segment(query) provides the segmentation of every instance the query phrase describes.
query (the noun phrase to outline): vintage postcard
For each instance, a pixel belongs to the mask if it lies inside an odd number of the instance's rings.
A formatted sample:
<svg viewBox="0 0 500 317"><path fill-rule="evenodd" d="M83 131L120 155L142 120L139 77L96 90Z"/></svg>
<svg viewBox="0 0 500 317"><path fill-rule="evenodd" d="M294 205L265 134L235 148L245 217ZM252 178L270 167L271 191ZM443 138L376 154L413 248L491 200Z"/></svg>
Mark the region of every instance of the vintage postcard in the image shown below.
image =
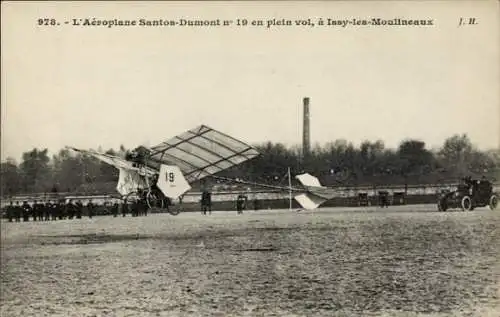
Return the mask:
<svg viewBox="0 0 500 317"><path fill-rule="evenodd" d="M1 316L500 316L500 210L497 205L500 193L500 5L498 1L96 1L1 1Z"/></svg>

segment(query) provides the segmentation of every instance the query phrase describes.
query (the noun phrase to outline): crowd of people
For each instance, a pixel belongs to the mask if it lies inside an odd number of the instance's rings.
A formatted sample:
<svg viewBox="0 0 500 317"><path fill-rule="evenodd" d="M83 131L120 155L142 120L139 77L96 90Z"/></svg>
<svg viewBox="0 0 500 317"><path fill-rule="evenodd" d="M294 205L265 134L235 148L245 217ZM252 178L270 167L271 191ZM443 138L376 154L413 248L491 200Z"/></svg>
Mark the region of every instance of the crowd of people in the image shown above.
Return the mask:
<svg viewBox="0 0 500 317"><path fill-rule="evenodd" d="M37 201L35 200L31 205L25 200L21 205L19 201L15 202L11 202L5 208L5 216L9 222L32 221L51 221L67 219L80 219L84 216L91 218L97 214L111 214L116 218L120 213L124 218L128 213L135 217L144 215L146 216L149 208L146 202L140 200L130 203L119 202L109 205L96 205L89 199L85 204L80 200L59 200Z"/></svg>
<svg viewBox="0 0 500 317"><path fill-rule="evenodd" d="M124 217L128 214L134 217L147 215L150 208L145 196L133 201L127 202L123 200L117 200L110 204L108 203L101 204L92 202L92 199L66 199L36 200L32 202L24 201L22 204L18 201L15 202L11 201L4 209L2 213L3 217L8 219L9 222L47 221L51 221L67 219L80 219L83 217L91 218L97 215L112 215L116 218L119 214ZM203 191L200 202L201 204L201 211L203 215L211 214L212 210L212 194L207 191ZM241 194L236 198L236 209L238 214L241 214L247 207L248 196ZM164 208L169 209L170 202L167 198L164 202ZM259 210L258 201L254 199L254 209Z"/></svg>

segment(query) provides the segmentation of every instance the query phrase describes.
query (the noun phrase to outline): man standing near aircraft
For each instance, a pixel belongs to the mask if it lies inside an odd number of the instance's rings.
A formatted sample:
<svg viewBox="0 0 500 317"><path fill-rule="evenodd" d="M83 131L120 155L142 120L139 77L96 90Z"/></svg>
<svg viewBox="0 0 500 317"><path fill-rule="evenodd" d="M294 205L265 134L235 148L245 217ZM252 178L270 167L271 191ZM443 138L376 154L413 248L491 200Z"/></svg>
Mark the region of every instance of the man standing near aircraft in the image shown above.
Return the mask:
<svg viewBox="0 0 500 317"><path fill-rule="evenodd" d="M14 208L14 214L16 222L20 222L21 220L21 216L22 210L21 206L20 206L18 201L17 200Z"/></svg>
<svg viewBox="0 0 500 317"><path fill-rule="evenodd" d="M14 214L14 208L13 203L11 200L9 206L7 206L6 210L9 223L10 222L12 222Z"/></svg>
<svg viewBox="0 0 500 317"><path fill-rule="evenodd" d="M73 204L71 198L66 205L66 213L68 217L68 219L73 219L75 215L75 205Z"/></svg>
<svg viewBox="0 0 500 317"><path fill-rule="evenodd" d="M119 204L116 202L115 201L112 207L113 215L113 217L117 217L119 212Z"/></svg>
<svg viewBox="0 0 500 317"><path fill-rule="evenodd" d="M66 213L65 202L60 200L57 202L58 218L60 220L66 219Z"/></svg>
<svg viewBox="0 0 500 317"><path fill-rule="evenodd" d="M44 204L44 217L45 221L49 221L51 216L51 206L50 201L46 201Z"/></svg>
<svg viewBox="0 0 500 317"><path fill-rule="evenodd" d="M23 220L24 222L28 222L30 217L31 211L32 210L30 205L29 205L27 201L24 201L22 206L22 210Z"/></svg>
<svg viewBox="0 0 500 317"><path fill-rule="evenodd" d="M121 205L122 205L121 208L122 212L122 216L125 217L128 210L129 205L128 204L126 201L123 201Z"/></svg>
<svg viewBox="0 0 500 317"><path fill-rule="evenodd" d="M39 217L39 205L37 200L35 200L33 204L32 211L33 217L33 221L37 221L37 219L38 219L42 220Z"/></svg>
<svg viewBox="0 0 500 317"><path fill-rule="evenodd" d="M87 205L88 215L88 217L91 219L93 217L94 213L94 206L91 200L90 199Z"/></svg>
<svg viewBox="0 0 500 317"><path fill-rule="evenodd" d="M202 212L205 216L208 209L210 216L211 214L211 193L206 190L205 189L202 193L201 203L202 207Z"/></svg>

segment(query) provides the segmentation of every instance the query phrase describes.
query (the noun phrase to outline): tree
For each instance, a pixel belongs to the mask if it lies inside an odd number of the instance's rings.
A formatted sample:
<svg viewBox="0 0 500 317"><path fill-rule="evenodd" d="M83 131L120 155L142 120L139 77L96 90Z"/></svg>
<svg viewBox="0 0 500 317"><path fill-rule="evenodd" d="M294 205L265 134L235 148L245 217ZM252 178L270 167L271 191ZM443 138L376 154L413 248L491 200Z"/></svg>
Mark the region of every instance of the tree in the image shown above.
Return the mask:
<svg viewBox="0 0 500 317"><path fill-rule="evenodd" d="M20 170L22 174L22 189L26 192L37 192L46 191L50 185L52 177L50 177L51 171L49 164L48 150L46 149L40 150L36 148L28 152L22 154L23 161L20 165Z"/></svg>
<svg viewBox="0 0 500 317"><path fill-rule="evenodd" d="M445 140L443 146L439 152L438 151L439 158L445 169L450 169L455 172L462 174L467 174L467 163L471 158L473 150L472 143L466 134L459 135L457 134Z"/></svg>
<svg viewBox="0 0 500 317"><path fill-rule="evenodd" d="M431 152L425 148L425 142L417 140L406 140L401 143L398 149L398 154L401 160L399 164L402 164L400 171L405 176L412 174L422 174L430 171L434 166L434 160Z"/></svg>
<svg viewBox="0 0 500 317"><path fill-rule="evenodd" d="M68 149L60 150L58 154L53 156L53 183L62 191L73 191L81 185L83 181L83 171L80 156L79 154L75 156Z"/></svg>
<svg viewBox="0 0 500 317"><path fill-rule="evenodd" d="M16 164L15 160L11 158L7 158L6 162L1 162L0 173L0 196L10 196L20 193L20 188L21 182L20 175L17 164Z"/></svg>
<svg viewBox="0 0 500 317"><path fill-rule="evenodd" d="M486 173L499 167L499 157L494 154L498 151L481 151L474 147L472 142L466 134L455 135L445 140L443 146L438 153L438 157L445 170L451 171L451 172L460 176L465 176L471 173Z"/></svg>
<svg viewBox="0 0 500 317"><path fill-rule="evenodd" d="M360 155L362 167L363 174L367 175L371 175L380 173L382 169L381 169L380 165L381 161L380 161L383 156L385 147L383 141L377 140L376 142L364 141L360 146Z"/></svg>

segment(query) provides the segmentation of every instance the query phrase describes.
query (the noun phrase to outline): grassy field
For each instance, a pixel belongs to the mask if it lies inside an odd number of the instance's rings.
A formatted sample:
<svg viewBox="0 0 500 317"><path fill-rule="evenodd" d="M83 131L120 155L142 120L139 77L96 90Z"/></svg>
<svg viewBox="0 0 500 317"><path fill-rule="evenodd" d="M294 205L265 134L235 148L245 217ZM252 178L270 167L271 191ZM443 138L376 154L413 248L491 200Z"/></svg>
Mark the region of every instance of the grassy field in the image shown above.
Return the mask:
<svg viewBox="0 0 500 317"><path fill-rule="evenodd" d="M165 214L157 214L139 218L111 216L49 222L2 223L1 284L1 316L333 316L500 316L500 213L482 209L471 212L455 212L437 213L433 205L393 207L387 209L369 208L326 208L311 212L298 212L286 210L250 212L238 216L235 212L215 212L210 216L203 216L198 213L186 213L175 217Z"/></svg>

